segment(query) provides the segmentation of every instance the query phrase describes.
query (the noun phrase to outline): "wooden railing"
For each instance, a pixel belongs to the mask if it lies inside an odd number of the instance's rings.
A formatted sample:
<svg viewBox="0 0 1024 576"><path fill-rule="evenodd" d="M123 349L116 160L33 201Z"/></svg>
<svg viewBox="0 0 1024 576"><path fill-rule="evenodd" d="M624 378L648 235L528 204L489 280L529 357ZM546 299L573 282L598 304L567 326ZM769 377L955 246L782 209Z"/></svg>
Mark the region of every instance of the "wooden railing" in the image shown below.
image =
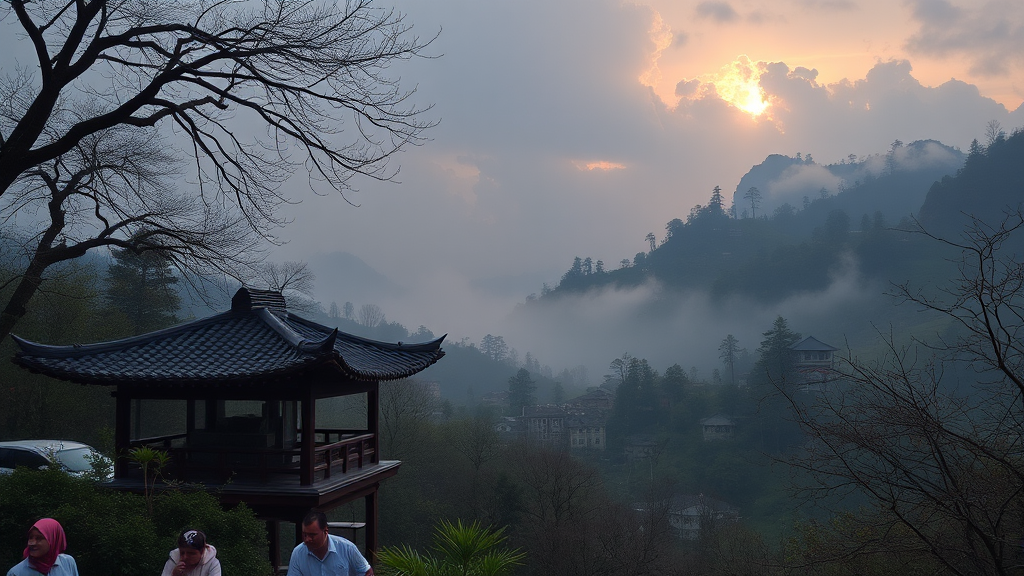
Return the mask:
<svg viewBox="0 0 1024 576"><path fill-rule="evenodd" d="M340 473L345 474L354 465L356 470L362 468L364 464L369 464L375 461L373 457L375 453L374 434L365 433L360 435L343 439L337 442L316 447L314 473L323 471L325 480L330 477L336 463L340 463Z"/></svg>
<svg viewBox="0 0 1024 576"><path fill-rule="evenodd" d="M147 446L167 451L171 457L170 465L162 472L165 477L187 482L200 480L214 476L223 481L233 478L237 480L248 480L257 479L261 483L267 483L273 475L301 475L301 433L296 447L287 449L265 448L211 447L186 446L186 434L176 434L132 440L128 448ZM313 476L320 472L324 480L331 478L332 474L343 474L376 463L376 436L364 430L330 429L316 429L317 444L314 450Z"/></svg>

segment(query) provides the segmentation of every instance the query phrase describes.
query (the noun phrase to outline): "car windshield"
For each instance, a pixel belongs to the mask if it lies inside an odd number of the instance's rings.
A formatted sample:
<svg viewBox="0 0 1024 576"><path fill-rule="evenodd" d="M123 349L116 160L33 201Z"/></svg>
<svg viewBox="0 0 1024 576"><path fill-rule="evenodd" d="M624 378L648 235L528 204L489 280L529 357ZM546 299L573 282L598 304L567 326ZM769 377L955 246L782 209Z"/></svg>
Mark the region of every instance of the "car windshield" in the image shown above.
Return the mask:
<svg viewBox="0 0 1024 576"><path fill-rule="evenodd" d="M84 472L93 469L88 458L92 451L88 448L75 448L73 449L65 449L57 451L55 455L57 460L69 470L75 472Z"/></svg>

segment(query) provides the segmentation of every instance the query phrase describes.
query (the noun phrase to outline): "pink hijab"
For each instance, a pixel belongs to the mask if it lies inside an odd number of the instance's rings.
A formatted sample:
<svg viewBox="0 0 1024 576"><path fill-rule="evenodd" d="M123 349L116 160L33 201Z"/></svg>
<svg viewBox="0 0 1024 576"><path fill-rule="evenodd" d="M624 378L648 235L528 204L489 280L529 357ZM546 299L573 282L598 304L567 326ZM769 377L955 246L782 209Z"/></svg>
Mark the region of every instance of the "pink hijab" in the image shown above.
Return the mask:
<svg viewBox="0 0 1024 576"><path fill-rule="evenodd" d="M23 553L23 557L27 558L31 567L42 574L48 574L56 560L58 555L66 549L66 540L64 531L60 524L55 520L51 518L45 518L36 522L32 527L38 529L49 544L49 552L43 557L38 559L30 557L28 547L26 547Z"/></svg>

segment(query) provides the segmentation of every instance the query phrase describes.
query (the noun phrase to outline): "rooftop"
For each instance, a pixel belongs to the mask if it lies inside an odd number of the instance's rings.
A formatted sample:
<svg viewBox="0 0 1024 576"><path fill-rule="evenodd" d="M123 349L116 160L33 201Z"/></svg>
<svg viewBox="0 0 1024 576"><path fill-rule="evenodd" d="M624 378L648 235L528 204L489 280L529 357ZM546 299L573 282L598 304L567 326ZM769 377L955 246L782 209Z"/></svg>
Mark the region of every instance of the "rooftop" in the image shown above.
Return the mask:
<svg viewBox="0 0 1024 576"><path fill-rule="evenodd" d="M811 336L810 336L790 346L790 349L796 351L838 351L839 349L818 340Z"/></svg>
<svg viewBox="0 0 1024 576"><path fill-rule="evenodd" d="M36 343L11 335L19 348L13 362L35 372L80 383L109 385L131 383L152 385L225 384L273 381L312 369L325 369L357 381L393 380L410 376L433 364L445 354L440 348L443 337L421 344L385 343L354 336L303 318L287 311L283 296L275 292L242 288L233 297L231 310L162 330L121 340L84 345L54 346Z"/></svg>

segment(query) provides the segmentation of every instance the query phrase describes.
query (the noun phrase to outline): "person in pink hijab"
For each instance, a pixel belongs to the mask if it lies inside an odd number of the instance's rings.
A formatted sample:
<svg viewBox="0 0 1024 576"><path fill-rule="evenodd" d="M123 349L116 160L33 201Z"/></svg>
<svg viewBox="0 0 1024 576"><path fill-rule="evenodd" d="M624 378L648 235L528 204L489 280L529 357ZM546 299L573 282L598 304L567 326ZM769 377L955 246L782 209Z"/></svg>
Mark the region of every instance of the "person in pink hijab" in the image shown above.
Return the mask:
<svg viewBox="0 0 1024 576"><path fill-rule="evenodd" d="M51 576L78 576L77 564L72 556L63 553L66 547L66 537L63 529L57 521L51 518L45 518L36 522L29 530L27 536L27 545L23 553L24 560L9 570L6 576L36 576L40 574Z"/></svg>

